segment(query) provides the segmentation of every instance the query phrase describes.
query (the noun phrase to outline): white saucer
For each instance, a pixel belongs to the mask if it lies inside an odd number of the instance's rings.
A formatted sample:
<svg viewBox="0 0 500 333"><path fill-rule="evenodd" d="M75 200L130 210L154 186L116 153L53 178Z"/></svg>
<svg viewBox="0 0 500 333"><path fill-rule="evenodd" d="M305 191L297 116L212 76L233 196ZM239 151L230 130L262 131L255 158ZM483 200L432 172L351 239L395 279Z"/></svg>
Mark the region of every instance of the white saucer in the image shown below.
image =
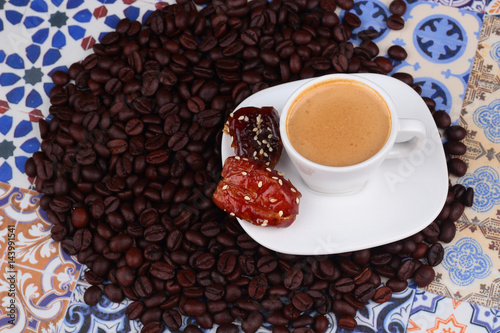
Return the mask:
<svg viewBox="0 0 500 333"><path fill-rule="evenodd" d="M401 118L413 118L421 120L427 128L427 141L423 149L415 152L405 159L386 160L376 174L360 192L345 196L325 195L311 190L302 181L285 152L275 168L283 172L302 194L298 217L289 228L259 227L239 218L240 225L257 242L270 249L284 253L304 255L315 255L339 253L374 247L405 238L418 232L431 223L442 209L448 190L448 176L445 157L440 136L432 117L421 97L410 87L398 80L387 76L374 74L355 74L371 80L382 86L392 97ZM237 109L246 106L274 106L280 113L288 97L307 80L302 80L266 89L249 97L240 104ZM230 135L224 134L222 141L222 161L235 154L230 145Z"/></svg>

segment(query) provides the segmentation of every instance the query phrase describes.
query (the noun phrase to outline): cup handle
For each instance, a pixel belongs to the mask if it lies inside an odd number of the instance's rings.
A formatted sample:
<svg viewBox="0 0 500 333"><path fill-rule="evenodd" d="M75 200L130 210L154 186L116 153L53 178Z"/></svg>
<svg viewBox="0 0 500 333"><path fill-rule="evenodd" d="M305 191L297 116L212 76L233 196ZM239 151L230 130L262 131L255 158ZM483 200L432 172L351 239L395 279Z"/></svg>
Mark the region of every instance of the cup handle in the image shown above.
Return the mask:
<svg viewBox="0 0 500 333"><path fill-rule="evenodd" d="M409 155L413 151L421 148L424 146L426 139L426 130L425 125L421 121L414 119L399 119L399 123L400 127L397 135L397 139L403 137L410 138L409 140L402 142L396 142L387 156L387 158L401 158Z"/></svg>

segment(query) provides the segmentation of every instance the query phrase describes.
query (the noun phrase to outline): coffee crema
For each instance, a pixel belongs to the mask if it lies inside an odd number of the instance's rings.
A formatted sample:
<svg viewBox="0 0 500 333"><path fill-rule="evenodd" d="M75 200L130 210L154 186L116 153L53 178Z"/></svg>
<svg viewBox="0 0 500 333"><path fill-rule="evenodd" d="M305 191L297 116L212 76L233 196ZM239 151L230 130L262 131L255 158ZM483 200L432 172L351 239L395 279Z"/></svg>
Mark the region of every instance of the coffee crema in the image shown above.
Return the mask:
<svg viewBox="0 0 500 333"><path fill-rule="evenodd" d="M373 89L365 84L345 79L321 82L310 87L299 95L291 105L286 124L287 133L291 144L300 155L313 162L324 165L338 167L354 165L363 162L376 154L386 143L391 132L392 121L389 109L384 99Z"/></svg>

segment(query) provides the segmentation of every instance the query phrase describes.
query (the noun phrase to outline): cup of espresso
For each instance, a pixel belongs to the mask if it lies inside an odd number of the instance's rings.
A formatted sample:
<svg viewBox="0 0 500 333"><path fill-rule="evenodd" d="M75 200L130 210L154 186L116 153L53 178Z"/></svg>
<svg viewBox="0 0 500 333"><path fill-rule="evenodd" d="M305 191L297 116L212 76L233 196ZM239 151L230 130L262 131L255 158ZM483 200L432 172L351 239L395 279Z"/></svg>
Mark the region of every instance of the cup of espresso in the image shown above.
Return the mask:
<svg viewBox="0 0 500 333"><path fill-rule="evenodd" d="M285 150L307 186L316 191L331 194L348 194L361 190L373 174L386 158L402 158L424 145L426 137L426 129L421 121L414 119L399 119L394 103L382 87L367 79L353 74L332 74L312 79L297 89L287 100L280 118L280 130ZM404 142L396 142L397 138L406 138Z"/></svg>

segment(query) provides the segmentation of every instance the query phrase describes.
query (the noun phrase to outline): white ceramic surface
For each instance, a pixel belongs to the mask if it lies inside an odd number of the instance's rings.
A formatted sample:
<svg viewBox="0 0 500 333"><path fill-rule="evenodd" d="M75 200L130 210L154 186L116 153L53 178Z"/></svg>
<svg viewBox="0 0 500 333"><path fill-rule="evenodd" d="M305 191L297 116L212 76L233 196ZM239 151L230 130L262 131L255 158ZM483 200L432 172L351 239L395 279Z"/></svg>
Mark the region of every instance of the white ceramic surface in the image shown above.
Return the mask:
<svg viewBox="0 0 500 333"><path fill-rule="evenodd" d="M414 119L399 119L396 107L394 103L383 87L366 78L350 74L331 74L322 76L309 80L292 93L283 107L280 116L280 130L284 148L287 152L290 160L295 167L303 182L313 190L327 194L352 194L363 188L386 158L405 158L416 149L422 147L426 139L426 128L420 120ZM354 165L335 167L318 164L304 157L295 150L288 137L287 130L287 118L289 118L291 107L300 95L312 87L337 80L349 80L370 88L378 94L385 102L390 115L391 126L389 136L383 146L377 153L366 160ZM399 143L395 146L396 139L409 135L412 139L403 143Z"/></svg>
<svg viewBox="0 0 500 333"><path fill-rule="evenodd" d="M427 130L427 139L423 149L410 154L407 158L386 160L363 189L355 194L339 196L322 194L309 189L303 182L285 152L275 168L284 173L303 195L300 204L300 211L295 222L287 228L260 227L243 220L239 221L246 232L257 242L270 249L285 253L305 255L314 255L339 253L373 247L385 244L413 235L430 224L439 213L444 203L448 188L448 176L445 158L440 136L431 115L422 99L413 89L400 81L387 76L372 74L355 74L369 79L384 87L395 103L400 118L412 118L422 120ZM289 96L306 81L302 80L269 88L251 96L241 103L238 108L246 106L274 106L280 113ZM222 142L222 160L235 154L230 145L230 137L225 133Z"/></svg>

